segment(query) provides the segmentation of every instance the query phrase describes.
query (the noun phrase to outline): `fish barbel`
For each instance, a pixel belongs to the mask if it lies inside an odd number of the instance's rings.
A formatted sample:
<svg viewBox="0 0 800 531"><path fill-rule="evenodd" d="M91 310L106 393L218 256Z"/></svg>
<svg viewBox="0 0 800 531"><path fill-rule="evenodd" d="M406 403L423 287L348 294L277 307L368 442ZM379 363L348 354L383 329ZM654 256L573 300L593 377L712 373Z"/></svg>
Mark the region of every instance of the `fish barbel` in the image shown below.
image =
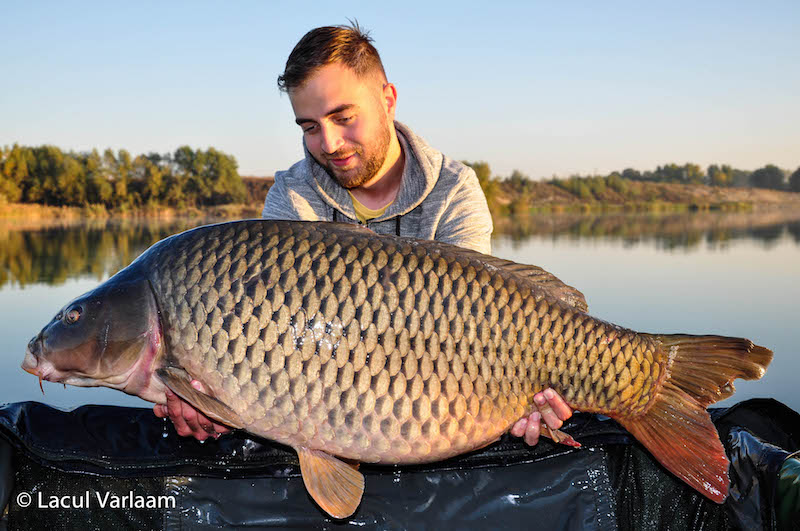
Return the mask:
<svg viewBox="0 0 800 531"><path fill-rule="evenodd" d="M218 422L292 446L298 453L303 480L315 501L332 516L342 519L356 511L364 489L363 475L339 458L370 463L421 463L444 459L488 445L534 409L533 395L547 387L555 388L573 409L610 415L632 433L668 469L715 502L723 502L728 492L727 458L705 406L732 395L734 378L759 379L772 358L771 351L740 338L639 333L590 317L582 294L538 267L522 265L442 243L375 234L358 226L330 223L248 220L201 227L162 240L96 289L70 302L29 344L22 368L46 380L84 386L107 386L163 404L167 387ZM206 393L195 390L189 383L193 378L205 384Z"/></svg>

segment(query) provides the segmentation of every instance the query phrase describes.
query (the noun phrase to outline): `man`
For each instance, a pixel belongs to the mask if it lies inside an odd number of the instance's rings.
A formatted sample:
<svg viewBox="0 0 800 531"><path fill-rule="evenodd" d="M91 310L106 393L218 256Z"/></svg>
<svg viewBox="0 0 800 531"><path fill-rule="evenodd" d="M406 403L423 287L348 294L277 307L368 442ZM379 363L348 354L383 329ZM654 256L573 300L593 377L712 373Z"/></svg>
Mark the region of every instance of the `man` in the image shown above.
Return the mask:
<svg viewBox="0 0 800 531"><path fill-rule="evenodd" d="M380 58L369 37L356 26L350 27L323 27L312 30L301 39L289 56L284 73L278 79L279 88L288 93L297 123L302 130L305 158L284 172L277 172L262 213L264 218L316 221L333 221L364 224L375 232L442 241L489 254L492 222L485 198L473 170L435 150L403 124L395 121L397 90L387 79ZM548 389L534 397L538 410L516 423L510 433L523 437L532 446L538 442L542 420L550 429L558 429L572 412L560 396ZM227 432L227 428L210 420L169 391L167 405L156 405L153 410L158 417L171 417L180 436L192 435L200 440ZM202 391L202 384L196 381L191 384Z"/></svg>

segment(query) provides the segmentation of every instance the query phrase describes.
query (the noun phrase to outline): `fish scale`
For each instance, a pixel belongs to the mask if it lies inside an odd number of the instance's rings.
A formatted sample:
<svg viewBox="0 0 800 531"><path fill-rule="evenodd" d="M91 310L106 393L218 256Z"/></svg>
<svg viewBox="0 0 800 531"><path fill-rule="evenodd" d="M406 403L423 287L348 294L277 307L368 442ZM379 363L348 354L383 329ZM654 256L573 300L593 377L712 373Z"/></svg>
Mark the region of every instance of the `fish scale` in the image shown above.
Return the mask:
<svg viewBox="0 0 800 531"><path fill-rule="evenodd" d="M297 450L303 479L312 497L330 514L341 519L355 512L363 493L364 477L337 457L376 463L420 463L443 459L487 445L534 409L533 395L549 386L558 391L572 408L611 415L644 444L663 465L710 499L721 503L728 493L727 457L705 407L732 394L734 378L760 379L773 353L745 339L716 336L658 335L635 332L589 316L583 295L540 268L510 262L446 244L376 234L359 226L325 223L251 220L202 227L162 240L101 286L68 304L29 344L22 368L44 379L80 385L106 385L163 404L170 389L214 420L287 444ZM545 427L541 433L565 444L580 445L567 435ZM192 378L203 384L204 392L192 387Z"/></svg>
<svg viewBox="0 0 800 531"><path fill-rule="evenodd" d="M431 253L424 247L347 231L318 230L312 225L255 223L218 226L200 234L187 233L151 257L157 265L151 278L160 302L170 356L245 420L246 429L291 445L325 448L338 455L362 461L387 463L437 461L492 441L532 408L532 395L551 385L575 407L587 411L621 407L646 407L654 376L648 373L636 380L639 372L660 366L664 358L647 365L645 350L633 348L634 333L615 328L616 338L610 345L603 324L561 305L535 289L519 288L525 282L458 254ZM623 351L619 338L633 346Z"/></svg>

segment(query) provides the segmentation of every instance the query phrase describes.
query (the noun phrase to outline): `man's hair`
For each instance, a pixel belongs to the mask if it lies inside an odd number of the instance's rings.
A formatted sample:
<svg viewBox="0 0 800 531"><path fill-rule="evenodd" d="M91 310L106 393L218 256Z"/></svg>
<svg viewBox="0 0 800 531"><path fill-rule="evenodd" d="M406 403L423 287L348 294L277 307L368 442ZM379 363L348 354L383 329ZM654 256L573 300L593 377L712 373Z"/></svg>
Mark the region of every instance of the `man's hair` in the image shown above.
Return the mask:
<svg viewBox="0 0 800 531"><path fill-rule="evenodd" d="M360 77L378 72L385 80L385 72L378 52L373 45L368 33L360 28L357 22L351 22L350 26L328 26L316 28L305 34L290 53L283 74L278 77L277 83L281 91L288 92L303 85L316 69L332 63L339 63L351 69Z"/></svg>

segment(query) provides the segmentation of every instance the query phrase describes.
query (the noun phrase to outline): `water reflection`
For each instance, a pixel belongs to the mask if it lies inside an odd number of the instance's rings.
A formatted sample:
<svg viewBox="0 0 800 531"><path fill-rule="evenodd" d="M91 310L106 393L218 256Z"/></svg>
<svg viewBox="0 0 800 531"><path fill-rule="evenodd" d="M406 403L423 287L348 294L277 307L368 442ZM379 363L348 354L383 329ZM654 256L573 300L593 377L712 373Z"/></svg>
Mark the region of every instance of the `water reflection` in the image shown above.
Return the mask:
<svg viewBox="0 0 800 531"><path fill-rule="evenodd" d="M49 223L45 226L0 226L0 286L15 285L23 287L37 283L60 285L70 278L88 277L101 281L128 264L152 244L170 235L204 223L208 220L152 221L127 221L98 221L75 223Z"/></svg>
<svg viewBox="0 0 800 531"><path fill-rule="evenodd" d="M765 212L711 212L666 214L662 213L574 214L545 214L496 220L494 233L509 236L514 242L523 242L533 236L550 236L554 239L585 239L602 238L606 240L615 240L633 244L645 241L654 241L662 249L693 248L703 244L724 244L734 240L747 239L755 240L769 246L787 235L800 245L800 211L785 209Z"/></svg>
<svg viewBox="0 0 800 531"><path fill-rule="evenodd" d="M172 234L200 225L220 221L216 219L184 219L175 221L145 220L31 223L25 224L0 223L0 286L15 285L24 287L36 283L59 285L72 278L90 278L100 281L125 266L152 244ZM508 235L515 246L534 236L546 236L556 240L596 239L615 240L630 244L654 240L658 247L666 249L693 248L703 243L722 244L739 239L752 239L768 247L785 236L800 245L800 212L774 211L763 213L732 213L714 212L683 214L553 214L497 219L495 235Z"/></svg>

